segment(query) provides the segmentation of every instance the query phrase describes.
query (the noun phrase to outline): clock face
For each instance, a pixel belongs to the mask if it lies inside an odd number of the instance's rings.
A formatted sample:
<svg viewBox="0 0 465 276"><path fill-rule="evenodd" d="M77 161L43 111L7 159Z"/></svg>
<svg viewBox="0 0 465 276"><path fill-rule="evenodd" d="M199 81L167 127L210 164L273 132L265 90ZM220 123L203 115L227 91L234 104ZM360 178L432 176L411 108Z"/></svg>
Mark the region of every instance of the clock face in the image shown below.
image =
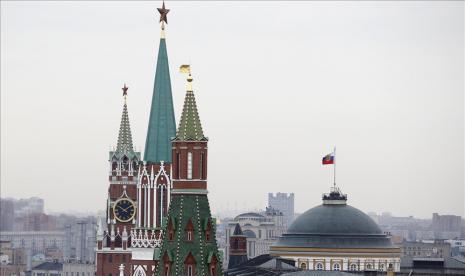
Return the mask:
<svg viewBox="0 0 465 276"><path fill-rule="evenodd" d="M123 222L127 222L133 219L135 215L135 205L130 199L124 198L116 201L114 206L113 213L114 211L114 216L118 221Z"/></svg>

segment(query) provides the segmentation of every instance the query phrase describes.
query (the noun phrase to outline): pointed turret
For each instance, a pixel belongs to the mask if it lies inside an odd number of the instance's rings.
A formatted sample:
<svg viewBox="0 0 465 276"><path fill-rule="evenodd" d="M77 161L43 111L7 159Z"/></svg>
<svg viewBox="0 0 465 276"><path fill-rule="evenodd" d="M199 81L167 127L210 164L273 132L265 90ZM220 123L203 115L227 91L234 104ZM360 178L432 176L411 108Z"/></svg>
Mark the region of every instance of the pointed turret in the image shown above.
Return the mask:
<svg viewBox="0 0 465 276"><path fill-rule="evenodd" d="M204 135L202 128L201 123L199 116L196 102L194 94L192 87L192 83L193 79L189 71L188 79L187 90L185 97L183 109L179 126L177 132L176 136L176 140L191 141L203 141L208 139Z"/></svg>
<svg viewBox="0 0 465 276"><path fill-rule="evenodd" d="M229 240L229 258L228 269L234 268L240 264L245 262L248 260L247 253L247 239L243 232L238 222L235 226L234 231Z"/></svg>
<svg viewBox="0 0 465 276"><path fill-rule="evenodd" d="M149 121L144 154L144 160L149 163L160 163L160 161L165 161L165 163L171 163L171 139L176 135L176 129L174 112L170 77L166 41L164 33L165 25L167 21L166 16L169 10L164 8L164 3L162 8L158 9L161 15L160 20L162 23L162 27L156 70Z"/></svg>
<svg viewBox="0 0 465 276"><path fill-rule="evenodd" d="M126 100L128 87L124 83L123 92L123 96L125 97L119 132L116 152L129 154L133 154L134 152L131 132L128 112L127 105L127 98Z"/></svg>
<svg viewBox="0 0 465 276"><path fill-rule="evenodd" d="M154 250L154 259L159 262L156 271L155 276L194 275L221 275L222 257L218 250L215 236L216 224L211 215L207 193L207 160L208 142L203 134L192 89L192 78L189 72L187 92L182 117L176 138L172 140L173 168L173 186L167 219L163 229L162 245L160 250Z"/></svg>

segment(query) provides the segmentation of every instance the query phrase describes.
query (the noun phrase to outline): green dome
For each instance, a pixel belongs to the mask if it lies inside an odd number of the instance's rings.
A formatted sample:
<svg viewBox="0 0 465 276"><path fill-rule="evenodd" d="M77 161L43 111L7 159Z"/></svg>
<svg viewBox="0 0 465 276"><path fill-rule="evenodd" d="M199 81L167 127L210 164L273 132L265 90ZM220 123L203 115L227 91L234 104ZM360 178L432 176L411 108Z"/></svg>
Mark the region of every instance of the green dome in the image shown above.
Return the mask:
<svg viewBox="0 0 465 276"><path fill-rule="evenodd" d="M345 204L324 204L308 210L297 218L288 229L286 233L303 234L336 235L358 235L362 234L369 235L378 235L383 233L376 223L367 215L361 211L355 208Z"/></svg>
<svg viewBox="0 0 465 276"><path fill-rule="evenodd" d="M273 246L277 251L279 247L325 248L394 248L389 238L369 216L357 209L346 204L347 196L338 192L323 195L323 204L308 210L297 218L290 226L285 234L283 234Z"/></svg>

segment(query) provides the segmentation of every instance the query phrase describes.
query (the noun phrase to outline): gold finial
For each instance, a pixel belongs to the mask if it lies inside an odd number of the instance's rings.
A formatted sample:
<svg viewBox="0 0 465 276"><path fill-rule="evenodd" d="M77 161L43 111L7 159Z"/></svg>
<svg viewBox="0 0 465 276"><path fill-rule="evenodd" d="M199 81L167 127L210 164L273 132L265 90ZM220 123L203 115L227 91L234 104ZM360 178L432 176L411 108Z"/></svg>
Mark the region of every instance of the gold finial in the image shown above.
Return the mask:
<svg viewBox="0 0 465 276"><path fill-rule="evenodd" d="M186 90L192 92L193 90L192 84L193 80L191 73L191 70L190 65L181 65L180 68L180 72L183 73L188 74L187 81L187 83Z"/></svg>
<svg viewBox="0 0 465 276"><path fill-rule="evenodd" d="M128 103L127 102L127 93L128 87L126 85L125 83L122 89L123 90L124 104Z"/></svg>

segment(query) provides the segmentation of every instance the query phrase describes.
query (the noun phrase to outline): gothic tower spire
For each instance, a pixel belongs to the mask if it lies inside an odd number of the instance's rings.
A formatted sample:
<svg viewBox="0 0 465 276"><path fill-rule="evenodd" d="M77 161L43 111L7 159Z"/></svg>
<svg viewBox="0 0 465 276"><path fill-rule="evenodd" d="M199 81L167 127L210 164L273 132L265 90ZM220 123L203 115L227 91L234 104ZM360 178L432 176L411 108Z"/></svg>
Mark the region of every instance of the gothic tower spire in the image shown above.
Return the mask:
<svg viewBox="0 0 465 276"><path fill-rule="evenodd" d="M132 154L134 152L131 132L128 112L127 105L127 92L128 88L125 83L124 86L121 90L123 90L124 102L123 110L121 120L118 138L116 152L128 154Z"/></svg>
<svg viewBox="0 0 465 276"><path fill-rule="evenodd" d="M172 166L173 186L167 219L163 227L163 237L161 249L155 249L153 258L159 262L154 275L208 275L215 276L221 274L221 259L218 249L215 236L216 223L211 215L207 193L207 160L208 140L204 135L201 127L192 87L192 77L189 71L188 86L185 98L182 117L176 138L172 140L172 151L173 161Z"/></svg>
<svg viewBox="0 0 465 276"><path fill-rule="evenodd" d="M145 146L144 160L149 163L160 163L161 160L167 163L171 163L171 140L175 135L176 130L171 85L168 58L165 35L164 36L165 22L167 25L167 14L169 11L163 3L162 8L159 8L161 27L162 31L160 39L156 70L154 84L148 128Z"/></svg>

